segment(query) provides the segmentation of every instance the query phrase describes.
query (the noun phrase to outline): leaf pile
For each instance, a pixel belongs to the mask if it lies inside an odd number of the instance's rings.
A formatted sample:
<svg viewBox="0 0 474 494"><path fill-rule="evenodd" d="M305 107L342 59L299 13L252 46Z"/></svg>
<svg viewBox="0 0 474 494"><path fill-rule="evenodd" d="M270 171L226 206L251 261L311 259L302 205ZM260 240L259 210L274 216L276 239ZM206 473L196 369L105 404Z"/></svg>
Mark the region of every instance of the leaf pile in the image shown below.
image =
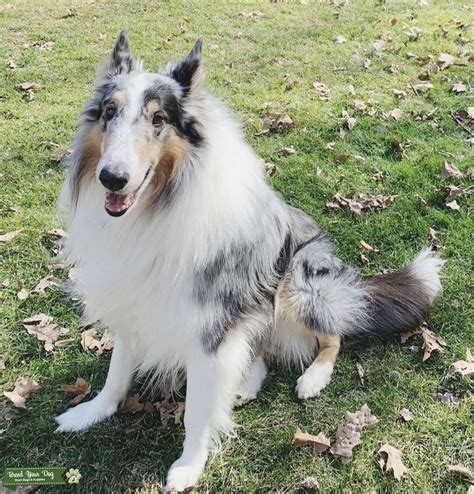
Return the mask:
<svg viewBox="0 0 474 494"><path fill-rule="evenodd" d="M374 195L362 193L356 193L349 197L344 197L338 193L336 193L332 202L326 203L326 207L330 209L345 209L358 216L362 216L364 213L379 209L384 209L389 204L393 202L399 195L391 195L387 196L379 195Z"/></svg>

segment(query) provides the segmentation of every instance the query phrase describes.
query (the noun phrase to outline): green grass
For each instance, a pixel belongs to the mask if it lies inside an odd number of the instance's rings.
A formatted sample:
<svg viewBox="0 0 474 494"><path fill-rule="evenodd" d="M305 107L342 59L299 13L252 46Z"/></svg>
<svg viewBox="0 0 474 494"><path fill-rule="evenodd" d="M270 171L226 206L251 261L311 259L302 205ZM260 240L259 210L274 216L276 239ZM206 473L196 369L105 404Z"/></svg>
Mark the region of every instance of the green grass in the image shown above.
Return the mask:
<svg viewBox="0 0 474 494"><path fill-rule="evenodd" d="M442 256L448 261L444 274L445 291L429 319L429 327L447 339L448 349L422 364L420 353L409 350L418 340L402 345L395 338L387 343L360 342L343 350L330 385L318 399L300 403L293 393L297 372L276 369L257 400L235 413L242 431L210 464L197 490L211 493L295 492L305 476L317 476L323 492L367 493L372 492L435 493L466 492L469 482L448 472L447 463L472 463L474 433L468 379L449 373L450 363L464 357L465 348L473 343L472 310L469 273L472 266L472 224L468 197L459 197L460 211L445 208L441 187L447 183L469 184L467 180L441 180L438 173L444 159L454 163L463 171L473 165L474 157L465 132L454 121L450 112L473 105L472 94L452 94L451 85L458 80L473 85L472 64L456 65L431 77L433 89L417 95L406 85L420 76L445 52L460 58L458 49L472 47L473 33L459 29L455 20L473 24L474 14L467 1L431 1L423 8L414 1L351 1L341 10L326 2L174 2L75 2L79 16L64 17L72 2L44 0L41 5L23 1L0 5L0 74L1 233L22 228L21 234L11 243L0 245L2 260L0 280L11 279L10 287L2 289L0 353L8 355L6 370L0 374L0 387L10 390L18 376L34 376L42 388L28 400L29 411L15 414L6 401L0 399L0 466L63 466L80 468L83 477L79 486L63 488L64 492L154 492L179 452L184 430L178 426L162 427L157 416L117 416L81 435L54 435L53 415L65 409L68 397L58 387L80 376L91 382L94 393L104 384L108 360L80 350L80 326L74 306L56 289L43 299L16 300L19 279L30 289L47 273L53 246L43 234L60 223L54 212L63 174L46 143L69 144L76 127L79 110L89 95L97 65L122 27L129 27L132 47L152 69L185 54L197 37L203 36L208 87L234 109L257 153L280 168L271 181L290 203L309 212L335 242L338 254L370 275L404 263L429 242L428 227L441 231ZM314 433L321 431L332 437L346 410L356 410L366 402L381 422L363 433L362 443L355 448L353 461L346 466L327 454L314 456L309 449L290 446L295 427ZM48 357L18 321L41 311L70 328L76 343ZM365 192L400 195L391 206L362 218L324 208L335 193ZM399 483L379 469L377 451L384 441L402 449L409 472ZM276 111L289 113L297 127L289 134L255 137L266 102ZM353 84L357 99L374 100L375 116L357 113L347 87ZM357 247L361 239L381 249L368 266L361 263ZM343 109L359 119L354 129L343 140L338 136ZM371 47L383 28L392 31L386 50L374 54ZM438 392L451 391L461 398L459 406L451 407L432 398ZM25 81L39 84L35 99L27 103L17 85ZM318 78L331 89L331 100L321 102L312 84ZM399 121L382 121L381 114L399 106L405 113ZM413 25L424 30L419 40L408 42L404 31ZM53 52L24 45L38 40L55 41ZM397 412L407 406L414 414L413 422L401 423ZM392 148L396 138L407 144L403 160ZM371 177L379 169L388 172L389 180L377 184ZM433 61L423 65L406 54L433 55ZM360 382L354 365L360 361L366 372L366 384ZM407 98L398 101L392 94L392 88L406 90ZM278 150L291 145L298 153L284 158ZM240 12L262 11L261 19L245 18ZM433 121L415 119L438 107ZM348 40L343 45L333 43L339 33ZM341 153L351 157L342 164L334 161ZM15 71L5 67L11 58L19 66ZM297 82L289 90L284 75ZM399 65L399 74L390 72L391 64ZM324 149L331 140L336 142L334 150ZM385 133L376 132L381 123L388 127ZM366 158L358 164L356 155Z"/></svg>

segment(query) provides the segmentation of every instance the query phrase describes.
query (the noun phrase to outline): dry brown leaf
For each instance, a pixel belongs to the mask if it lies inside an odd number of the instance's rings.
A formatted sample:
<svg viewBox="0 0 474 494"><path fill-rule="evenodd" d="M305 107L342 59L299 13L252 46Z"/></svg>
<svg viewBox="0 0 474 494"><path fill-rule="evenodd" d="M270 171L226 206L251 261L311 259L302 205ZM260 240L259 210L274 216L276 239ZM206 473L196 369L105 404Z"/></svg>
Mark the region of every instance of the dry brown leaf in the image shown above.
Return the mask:
<svg viewBox="0 0 474 494"><path fill-rule="evenodd" d="M386 180L388 176L387 172L384 171L380 171L376 173L371 177L377 182L382 182Z"/></svg>
<svg viewBox="0 0 474 494"><path fill-rule="evenodd" d="M464 83L460 82L456 82L458 83L454 83L451 89L452 92L457 93L462 93L467 91L467 87Z"/></svg>
<svg viewBox="0 0 474 494"><path fill-rule="evenodd" d="M54 344L60 336L68 333L69 329L53 323L53 317L43 314L39 314L25 319L21 322L29 334L35 336L40 341L44 342L44 348L47 352L51 352L55 346Z"/></svg>
<svg viewBox="0 0 474 494"><path fill-rule="evenodd" d="M169 397L164 399L161 403L154 405L159 406L160 418L162 425L166 426L171 419L176 426L182 423L182 421L185 409L185 402L170 402Z"/></svg>
<svg viewBox="0 0 474 494"><path fill-rule="evenodd" d="M448 162L449 161L444 161L444 162L441 168L441 172L440 175L442 179L452 178L456 178L460 179L464 177L463 173L453 164Z"/></svg>
<svg viewBox="0 0 474 494"><path fill-rule="evenodd" d="M8 398L12 402L15 407L19 408L26 409L26 401L31 393L37 391L39 387L38 383L34 379L30 378L19 378L15 383L15 387L13 391L9 392L4 391L4 396Z"/></svg>
<svg viewBox="0 0 474 494"><path fill-rule="evenodd" d="M402 477L408 470L403 463L401 458L402 454L402 451L388 444L383 444L379 450L379 452L382 456L381 460L380 465L383 471L387 472L392 469L395 479L399 481Z"/></svg>
<svg viewBox="0 0 474 494"><path fill-rule="evenodd" d="M429 81L419 80L418 79L410 81L409 86L410 87L416 92L421 90L422 91L427 90L433 88L433 86Z"/></svg>
<svg viewBox="0 0 474 494"><path fill-rule="evenodd" d="M42 51L53 51L55 44L55 43L51 41L37 40L39 41L34 41L31 45L32 47L37 48Z"/></svg>
<svg viewBox="0 0 474 494"><path fill-rule="evenodd" d="M470 479L474 476L473 475L469 467L462 463L458 463L456 464L452 464L448 465L448 470L451 472L464 477Z"/></svg>
<svg viewBox="0 0 474 494"><path fill-rule="evenodd" d="M284 156L290 156L296 154L296 150L291 146L287 147L285 147L280 150L279 152Z"/></svg>
<svg viewBox="0 0 474 494"><path fill-rule="evenodd" d="M434 229L430 227L429 230L429 235L432 241L435 242L439 240L439 236L444 234L440 233L442 232L437 231Z"/></svg>
<svg viewBox="0 0 474 494"><path fill-rule="evenodd" d="M300 487L304 490L309 490L307 491L315 490L319 490L320 486L318 480L314 477L307 477L300 483Z"/></svg>
<svg viewBox="0 0 474 494"><path fill-rule="evenodd" d="M323 83L319 81L315 81L312 86L318 91L320 100L325 101L329 100L330 96L330 89Z"/></svg>
<svg viewBox="0 0 474 494"><path fill-rule="evenodd" d="M38 297L44 297L46 294L46 289L47 289L53 286L57 286L58 284L57 280L54 276L50 275L46 277L40 280L40 281L31 292L31 296Z"/></svg>
<svg viewBox="0 0 474 494"><path fill-rule="evenodd" d="M460 207L456 200L453 200L453 201L446 203L446 205L449 209L454 210L459 210L460 208Z"/></svg>
<svg viewBox="0 0 474 494"><path fill-rule="evenodd" d="M49 230L45 233L49 236L57 238L61 238L66 237L67 234L66 233L63 229L57 228L53 228Z"/></svg>
<svg viewBox="0 0 474 494"><path fill-rule="evenodd" d="M266 112L263 117L262 129L254 135L261 136L266 134L270 132L283 133L287 132L293 129L295 125L293 121L288 114L284 114L272 112Z"/></svg>
<svg viewBox="0 0 474 494"><path fill-rule="evenodd" d="M430 358L433 351L445 352L443 351L447 345L446 341L440 336L428 329L426 321L421 324L421 325L413 329L404 332L400 334L401 340L401 344L405 342L410 338L415 335L420 335L423 340L423 345L422 347L424 351L423 358L423 362Z"/></svg>
<svg viewBox="0 0 474 494"><path fill-rule="evenodd" d="M69 406L74 406L81 402L90 391L91 385L86 381L82 378L78 377L75 383L70 385L64 384L60 385L61 389L66 392L75 395L73 399L69 401Z"/></svg>
<svg viewBox="0 0 474 494"><path fill-rule="evenodd" d="M98 355L100 355L106 351L109 351L113 349L113 340L111 335L108 330L105 330L100 340L95 339L98 330L91 328L86 330L81 333L81 345L84 350L89 350L93 351Z"/></svg>
<svg viewBox="0 0 474 494"><path fill-rule="evenodd" d="M359 111L363 113L366 112L367 108L367 106L364 101L363 101L359 99L356 99L352 102L354 103L354 107Z"/></svg>
<svg viewBox="0 0 474 494"><path fill-rule="evenodd" d="M396 89L393 89L392 91L395 96L400 99L404 98L408 95L407 94L405 91Z"/></svg>
<svg viewBox="0 0 474 494"><path fill-rule="evenodd" d="M350 84L348 86L348 94L353 97L355 97L356 93L354 85Z"/></svg>
<svg viewBox="0 0 474 494"><path fill-rule="evenodd" d="M336 433L336 441L330 451L335 456L341 458L342 463L348 463L352 456L352 451L355 446L360 443L361 430L365 427L370 427L378 423L378 419L371 412L368 406L365 403L360 410L354 413L346 412L345 417L345 423L338 426Z"/></svg>
<svg viewBox="0 0 474 494"><path fill-rule="evenodd" d="M317 435L307 434L309 433L303 433L298 427L294 435L292 443L297 446L308 445L313 445L315 453L320 453L326 451L330 446L330 440L322 432Z"/></svg>
<svg viewBox="0 0 474 494"><path fill-rule="evenodd" d="M344 197L337 193L334 197L334 202L330 202L326 204L326 207L333 209L340 209L345 208L349 211L359 216L366 212L378 209L382 209L386 207L386 205L391 203L399 196L395 195L390 196L372 195L361 193L355 194L351 197Z"/></svg>
<svg viewBox="0 0 474 494"><path fill-rule="evenodd" d="M444 53L442 53L438 59L439 65L440 70L444 70L448 68L455 63L455 59L456 58L451 55Z"/></svg>
<svg viewBox="0 0 474 494"><path fill-rule="evenodd" d="M0 243L4 243L9 242L15 238L21 231L22 230L16 230L14 231L13 231L0 235Z"/></svg>
<svg viewBox="0 0 474 494"><path fill-rule="evenodd" d="M155 407L152 403L147 402L143 403L139 401L139 394L135 394L133 395L128 395L121 405L119 411L122 413L135 413L139 412L152 413L158 412Z"/></svg>
<svg viewBox="0 0 474 494"><path fill-rule="evenodd" d="M423 32L423 30L419 28L415 27L412 27L403 33L407 35L409 41L414 41L418 39Z"/></svg>
<svg viewBox="0 0 474 494"><path fill-rule="evenodd" d="M30 294L25 288L21 288L17 294L17 296L18 300L23 301L29 298Z"/></svg>
<svg viewBox="0 0 474 494"><path fill-rule="evenodd" d="M389 112L389 117L397 121L402 117L403 111L397 107Z"/></svg>
<svg viewBox="0 0 474 494"><path fill-rule="evenodd" d="M458 373L462 375L469 375L474 373L474 357L471 353L470 349L468 347L466 350L466 359L457 361L453 364L451 370Z"/></svg>
<svg viewBox="0 0 474 494"><path fill-rule="evenodd" d="M414 419L409 409L405 408L402 408L399 412L400 416L402 417L405 422L408 422Z"/></svg>
<svg viewBox="0 0 474 494"><path fill-rule="evenodd" d="M359 250L362 252L371 253L375 253L380 252L379 249L373 247L364 241L365 240L360 240L359 245Z"/></svg>

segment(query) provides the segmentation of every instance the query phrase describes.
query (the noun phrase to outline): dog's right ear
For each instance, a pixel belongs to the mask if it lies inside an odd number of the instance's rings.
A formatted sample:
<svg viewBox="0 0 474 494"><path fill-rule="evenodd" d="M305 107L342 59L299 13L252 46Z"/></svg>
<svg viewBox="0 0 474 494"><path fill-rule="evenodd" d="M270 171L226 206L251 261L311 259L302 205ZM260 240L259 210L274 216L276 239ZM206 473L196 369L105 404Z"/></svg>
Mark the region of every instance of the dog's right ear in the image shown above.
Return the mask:
<svg viewBox="0 0 474 494"><path fill-rule="evenodd" d="M130 50L128 39L128 31L124 28L120 33L113 49L107 57L105 63L100 72L101 77L110 78L117 74L128 73L132 71L134 67L134 60Z"/></svg>

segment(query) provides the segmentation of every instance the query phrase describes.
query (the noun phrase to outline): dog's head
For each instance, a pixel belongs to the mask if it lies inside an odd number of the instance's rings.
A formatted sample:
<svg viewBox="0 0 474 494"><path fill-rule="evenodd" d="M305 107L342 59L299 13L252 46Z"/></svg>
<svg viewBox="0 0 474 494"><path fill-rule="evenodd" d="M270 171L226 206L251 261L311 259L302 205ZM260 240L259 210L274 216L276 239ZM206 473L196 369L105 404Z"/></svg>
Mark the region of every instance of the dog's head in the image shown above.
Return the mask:
<svg viewBox="0 0 474 494"><path fill-rule="evenodd" d="M133 58L130 50L126 31L122 31L113 49L99 73L98 81L92 98L84 107L82 127L77 143L74 185L78 190L81 182L88 179L98 181L104 192L105 209L110 216L122 216L143 196L149 203L168 193L179 162L191 151L202 146L204 140L201 127L195 115L195 104L199 97L202 79L201 54L201 40L197 41L188 56L180 62L169 65L158 73L151 73L143 70L141 61Z"/></svg>

